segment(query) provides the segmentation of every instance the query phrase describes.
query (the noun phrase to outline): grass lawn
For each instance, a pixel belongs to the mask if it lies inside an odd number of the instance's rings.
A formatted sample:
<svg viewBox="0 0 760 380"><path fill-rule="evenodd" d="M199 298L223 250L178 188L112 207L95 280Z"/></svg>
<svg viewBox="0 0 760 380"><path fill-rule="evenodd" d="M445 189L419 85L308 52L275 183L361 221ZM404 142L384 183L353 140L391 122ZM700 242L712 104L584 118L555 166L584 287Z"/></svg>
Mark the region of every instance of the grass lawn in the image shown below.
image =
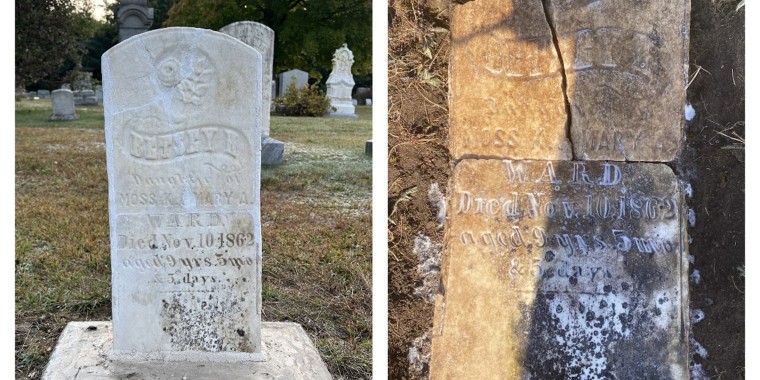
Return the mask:
<svg viewBox="0 0 760 380"><path fill-rule="evenodd" d="M334 378L359 379L371 376L371 159L363 154L365 140L371 139L371 107L359 106L357 120L318 118L271 117L271 136L285 143L285 162L281 165L263 167L261 196L263 253L263 297L262 318L266 321L293 321L301 324L314 342ZM15 158L16 180L15 308L16 320L16 378L39 379L63 327L70 321L111 320L111 300L107 184L102 107L77 107L78 121L49 122L50 100L16 102Z"/></svg>

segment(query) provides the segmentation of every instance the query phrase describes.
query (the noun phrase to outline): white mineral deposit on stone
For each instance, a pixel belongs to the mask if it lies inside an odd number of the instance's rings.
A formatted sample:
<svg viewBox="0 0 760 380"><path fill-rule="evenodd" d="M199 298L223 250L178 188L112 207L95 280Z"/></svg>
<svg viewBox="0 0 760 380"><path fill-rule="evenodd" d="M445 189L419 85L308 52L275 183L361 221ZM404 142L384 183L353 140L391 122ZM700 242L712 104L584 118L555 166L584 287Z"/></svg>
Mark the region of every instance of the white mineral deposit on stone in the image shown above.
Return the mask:
<svg viewBox="0 0 760 380"><path fill-rule="evenodd" d="M689 208L687 212L687 217L690 227L695 227L696 220L696 216L694 210L691 208Z"/></svg>
<svg viewBox="0 0 760 380"><path fill-rule="evenodd" d="M688 121L690 121L695 117L696 113L692 105L687 103L685 106L685 119Z"/></svg>
<svg viewBox="0 0 760 380"><path fill-rule="evenodd" d="M704 320L705 316L704 312L700 309L693 309L695 310L691 310L691 319L690 319L692 324L696 324Z"/></svg>
<svg viewBox="0 0 760 380"><path fill-rule="evenodd" d="M409 368L411 372L421 374L425 367L430 361L431 352L430 348L431 340L431 330L429 330L422 336L415 338L408 352L407 359L409 363Z"/></svg>
<svg viewBox="0 0 760 380"><path fill-rule="evenodd" d="M694 269L692 273L689 276L690 279L693 284L698 285L701 283L701 275L699 270L698 269Z"/></svg>
<svg viewBox="0 0 760 380"><path fill-rule="evenodd" d="M692 337L690 339L690 347L695 354L699 355L702 359L706 359L708 357L708 353L704 347L698 342L696 340L691 333Z"/></svg>
<svg viewBox="0 0 760 380"><path fill-rule="evenodd" d="M691 184L687 182L683 182L683 186L684 192L688 198L692 198L693 195L693 191L692 186Z"/></svg>
<svg viewBox="0 0 760 380"><path fill-rule="evenodd" d="M433 183L430 188L428 192L428 197L429 201L433 207L436 207L438 211L437 216L438 228L442 228L445 218L446 209L445 205L444 196L440 190L438 183Z"/></svg>
<svg viewBox="0 0 760 380"><path fill-rule="evenodd" d="M694 264L695 260L695 257L692 255L688 255L688 260L690 264Z"/></svg>
<svg viewBox="0 0 760 380"><path fill-rule="evenodd" d="M415 237L415 241L413 249L413 253L417 256L419 261L417 268L418 272L423 280L423 285L414 289L414 294L424 299L429 302L433 302L437 290L440 277L440 262L442 250L442 244L431 242L430 238L420 233Z"/></svg>
<svg viewBox="0 0 760 380"><path fill-rule="evenodd" d="M701 364L694 363L691 367L690 380L709 380L711 379L707 376L702 367Z"/></svg>

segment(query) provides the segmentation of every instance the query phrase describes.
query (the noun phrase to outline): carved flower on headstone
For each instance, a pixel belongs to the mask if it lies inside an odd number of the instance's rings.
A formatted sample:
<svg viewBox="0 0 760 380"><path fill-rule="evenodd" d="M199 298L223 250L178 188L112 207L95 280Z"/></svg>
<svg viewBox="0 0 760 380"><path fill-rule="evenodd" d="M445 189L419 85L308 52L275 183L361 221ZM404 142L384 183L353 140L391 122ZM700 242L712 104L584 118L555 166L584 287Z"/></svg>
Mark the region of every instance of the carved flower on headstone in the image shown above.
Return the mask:
<svg viewBox="0 0 760 380"><path fill-rule="evenodd" d="M180 65L178 61L173 58L169 58L164 61L159 65L158 70L158 77L160 81L164 86L171 87L175 86L176 84L180 82Z"/></svg>
<svg viewBox="0 0 760 380"><path fill-rule="evenodd" d="M209 87L209 77L213 71L209 62L205 58L201 58L194 62L192 74L183 80L178 87L181 100L186 103L191 103L199 106L202 102L201 97L206 93Z"/></svg>

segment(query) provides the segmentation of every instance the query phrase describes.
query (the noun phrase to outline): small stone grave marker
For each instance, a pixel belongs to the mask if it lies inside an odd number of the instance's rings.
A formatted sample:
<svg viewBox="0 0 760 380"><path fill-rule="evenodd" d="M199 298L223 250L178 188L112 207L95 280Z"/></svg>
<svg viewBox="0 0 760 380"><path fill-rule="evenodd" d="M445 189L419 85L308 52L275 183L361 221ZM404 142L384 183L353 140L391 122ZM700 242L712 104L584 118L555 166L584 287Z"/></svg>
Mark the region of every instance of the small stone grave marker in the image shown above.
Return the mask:
<svg viewBox="0 0 760 380"><path fill-rule="evenodd" d="M287 91L289 86L291 82L295 82L295 86L297 90L302 88L308 86L308 80L309 76L307 72L298 69L294 69L279 74L278 91L278 96L283 97Z"/></svg>
<svg viewBox="0 0 760 380"><path fill-rule="evenodd" d="M447 254L442 267L443 289L436 303L430 378L552 379L569 378L633 378L688 379L688 267L682 194L673 172L663 164L556 161L465 160L459 161L452 175L446 238Z"/></svg>
<svg viewBox="0 0 760 380"><path fill-rule="evenodd" d="M78 116L75 111L75 104L73 92L68 89L59 89L52 92L52 110L53 112L49 119L52 121L77 120Z"/></svg>

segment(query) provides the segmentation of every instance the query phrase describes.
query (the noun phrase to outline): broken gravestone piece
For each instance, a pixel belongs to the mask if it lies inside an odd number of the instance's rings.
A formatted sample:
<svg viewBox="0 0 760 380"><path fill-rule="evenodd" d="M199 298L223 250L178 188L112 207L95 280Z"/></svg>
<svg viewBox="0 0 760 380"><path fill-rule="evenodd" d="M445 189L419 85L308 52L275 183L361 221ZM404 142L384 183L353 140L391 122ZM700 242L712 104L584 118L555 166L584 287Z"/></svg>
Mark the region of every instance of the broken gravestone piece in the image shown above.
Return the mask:
<svg viewBox="0 0 760 380"><path fill-rule="evenodd" d="M451 19L450 100L450 149L454 159L474 156L487 157L506 157L518 159L572 159L572 154L567 131L568 118L563 91L562 67L556 51L551 30L540 1L527 3L510 0L474 1L454 6Z"/></svg>
<svg viewBox="0 0 760 380"><path fill-rule="evenodd" d="M547 9L556 34L567 78L567 95L571 111L571 136L576 158L587 160L650 161L668 162L674 159L680 150L682 139L683 119L688 68L690 0L683 0L663 2L629 2L617 0L599 2L550 0Z"/></svg>
<svg viewBox="0 0 760 380"><path fill-rule="evenodd" d="M673 172L664 164L633 164L598 162L481 160L464 159L455 168L450 182L449 219L446 225L446 251L442 268L443 288L436 301L430 378L554 379L563 378L633 378L688 379L688 268L682 193Z"/></svg>

